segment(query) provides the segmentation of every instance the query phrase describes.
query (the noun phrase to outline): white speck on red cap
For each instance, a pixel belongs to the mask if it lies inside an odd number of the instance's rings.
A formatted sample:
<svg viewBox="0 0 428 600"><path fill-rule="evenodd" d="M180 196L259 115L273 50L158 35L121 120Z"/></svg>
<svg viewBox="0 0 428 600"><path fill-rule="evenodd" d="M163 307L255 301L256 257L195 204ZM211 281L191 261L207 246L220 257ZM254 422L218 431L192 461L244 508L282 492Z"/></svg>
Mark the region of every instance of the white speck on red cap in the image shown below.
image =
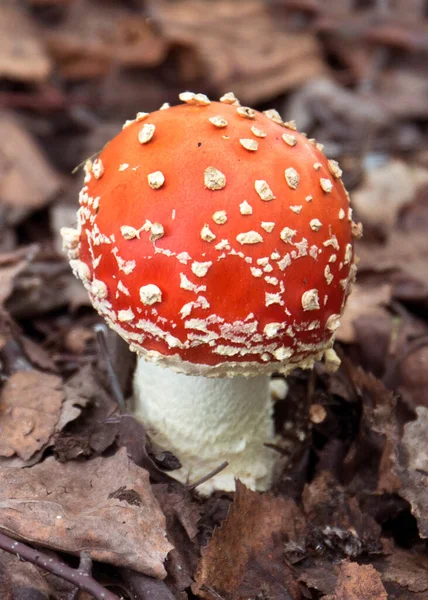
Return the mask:
<svg viewBox="0 0 428 600"><path fill-rule="evenodd" d="M319 294L317 289L312 289L303 293L301 301L303 310L305 311L320 310L319 298Z"/></svg>
<svg viewBox="0 0 428 600"><path fill-rule="evenodd" d="M275 196L269 186L265 180L256 180L254 186L257 193L263 201L269 201L275 199Z"/></svg>
<svg viewBox="0 0 428 600"><path fill-rule="evenodd" d="M204 183L205 187L211 190L215 191L220 190L224 188L226 184L226 178L224 174L213 166L210 166L205 169L204 174Z"/></svg>
<svg viewBox="0 0 428 600"><path fill-rule="evenodd" d="M162 293L160 289L157 285L153 284L147 284L139 288L139 293L142 304L149 306L161 302L162 298Z"/></svg>
<svg viewBox="0 0 428 600"><path fill-rule="evenodd" d="M150 142L154 135L155 131L156 128L154 124L149 124L147 123L143 125L138 134L138 139L141 144L145 144L149 142Z"/></svg>

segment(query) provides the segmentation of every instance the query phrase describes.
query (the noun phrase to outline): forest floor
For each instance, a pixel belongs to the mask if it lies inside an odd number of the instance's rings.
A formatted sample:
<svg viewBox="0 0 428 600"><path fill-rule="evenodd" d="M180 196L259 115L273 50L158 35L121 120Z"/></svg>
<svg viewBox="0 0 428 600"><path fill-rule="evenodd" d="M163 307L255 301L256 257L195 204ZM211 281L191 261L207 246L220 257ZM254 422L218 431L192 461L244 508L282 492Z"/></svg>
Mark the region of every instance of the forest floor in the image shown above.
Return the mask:
<svg viewBox="0 0 428 600"><path fill-rule="evenodd" d="M428 271L428 33L422 1L396 1L394 11L381 2L359 3L366 9L345 11L344 2L332 1L322 10L317 2L205 0L123 0L14 0L0 2L0 549L0 596L2 600L174 599L251 600L428 600ZM93 329L100 320L61 250L60 227L74 224L82 173L72 174L76 166L99 150L138 111L154 111L167 101L174 105L185 88L217 97L232 89L244 104L260 109L278 108L285 120L296 119L299 128L325 144L325 154L340 161L357 220L364 224L364 236L355 245L360 260L357 281L343 318L336 345L343 364L337 373L328 374L320 363L312 372L298 372L289 377L287 401L277 403L276 426L287 452L286 465L270 493L254 493L239 483L237 491L200 498L196 489L174 482L167 474L175 463L169 452L154 453L142 425L119 413L108 361L124 394L129 397L134 359L112 333L103 349Z"/></svg>

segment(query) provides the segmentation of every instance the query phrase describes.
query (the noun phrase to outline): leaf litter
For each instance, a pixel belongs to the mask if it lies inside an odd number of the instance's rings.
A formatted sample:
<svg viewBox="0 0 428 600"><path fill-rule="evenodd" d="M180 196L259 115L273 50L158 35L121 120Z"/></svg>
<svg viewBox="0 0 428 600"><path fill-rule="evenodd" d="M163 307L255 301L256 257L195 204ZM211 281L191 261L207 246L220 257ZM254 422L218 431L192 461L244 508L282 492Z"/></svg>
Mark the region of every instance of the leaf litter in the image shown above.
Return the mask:
<svg viewBox="0 0 428 600"><path fill-rule="evenodd" d="M330 10L311 3L266 2L254 0L239 8L230 0L219 1L207 11L203 0L107 3L101 12L96 1L29 0L26 6L0 3L3 55L0 61L0 206L0 532L50 554L51 561L76 567L83 549L94 561L91 575L124 600L205 598L209 600L350 600L359 599L428 600L427 522L428 338L428 171L425 85L426 65L417 60L419 16L397 48L379 16L375 51L362 13ZM312 373L296 373L288 378L288 398L276 403L277 449L283 454L284 466L271 491L262 495L238 484L235 494L217 493L205 500L167 475L180 465L167 449L153 447L144 425L119 412L103 362L99 359L93 327L98 321L80 284L74 279L58 245L58 228L74 224L78 182L69 176L74 167L102 147L121 128L123 120L141 110L155 110L191 86L218 97L232 88L245 104L276 108L326 145L326 153L340 160L357 218L363 222L365 234L357 243L360 273L337 336L343 367L335 374L326 373L320 364ZM0 551L0 596L5 599L49 597L68 600L76 595L73 586L10 553ZM110 334L109 346L121 391L128 399L132 392L132 359ZM402 21L390 6L388 26L403 31ZM390 52L401 60L386 61Z"/></svg>

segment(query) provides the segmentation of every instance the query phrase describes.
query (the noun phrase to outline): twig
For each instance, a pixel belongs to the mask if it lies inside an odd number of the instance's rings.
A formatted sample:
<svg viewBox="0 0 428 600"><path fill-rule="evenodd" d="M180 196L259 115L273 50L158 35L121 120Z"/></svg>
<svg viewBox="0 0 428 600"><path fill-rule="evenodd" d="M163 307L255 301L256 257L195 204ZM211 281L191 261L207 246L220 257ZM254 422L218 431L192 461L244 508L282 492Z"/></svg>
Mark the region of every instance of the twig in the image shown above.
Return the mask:
<svg viewBox="0 0 428 600"><path fill-rule="evenodd" d="M166 585L164 581L155 579L127 568L122 568L120 572L124 581L129 587L131 592L140 600L174 600L174 596Z"/></svg>
<svg viewBox="0 0 428 600"><path fill-rule="evenodd" d="M108 349L106 341L106 327L101 324L94 325L94 330L96 334L98 344L105 362L112 393L118 405L120 414L122 415L126 414L126 408L125 399L123 394L115 371L112 362L109 350Z"/></svg>
<svg viewBox="0 0 428 600"><path fill-rule="evenodd" d="M225 600L217 591L207 584L203 584L200 589L204 591L206 591L216 600Z"/></svg>
<svg viewBox="0 0 428 600"><path fill-rule="evenodd" d="M226 468L229 464L226 460L222 464L211 472L206 475L193 484L191 485L186 486L186 491L191 491L193 490L200 485L204 483L213 477Z"/></svg>
<svg viewBox="0 0 428 600"><path fill-rule="evenodd" d="M83 573L87 576L91 576L92 572L92 560L90 556L86 551L81 551L80 558L78 570ZM77 587L71 594L67 600L76 600L80 591Z"/></svg>
<svg viewBox="0 0 428 600"><path fill-rule="evenodd" d="M15 555L61 578L66 581L75 585L78 589L83 590L91 594L97 600L121 600L115 595L102 586L84 570L79 569L74 569L62 563L57 559L48 556L39 551L11 538L0 532L0 549Z"/></svg>

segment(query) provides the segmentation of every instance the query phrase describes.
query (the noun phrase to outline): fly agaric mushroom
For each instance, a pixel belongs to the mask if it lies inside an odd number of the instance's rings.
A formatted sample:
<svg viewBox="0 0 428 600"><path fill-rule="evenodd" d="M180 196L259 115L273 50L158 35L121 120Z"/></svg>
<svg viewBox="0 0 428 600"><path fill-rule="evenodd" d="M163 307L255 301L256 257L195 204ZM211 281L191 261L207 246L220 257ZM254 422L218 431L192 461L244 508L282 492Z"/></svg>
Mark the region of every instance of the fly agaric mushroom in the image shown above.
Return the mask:
<svg viewBox="0 0 428 600"><path fill-rule="evenodd" d="M178 481L194 481L227 460L230 466L199 488L203 494L215 489L233 490L236 477L253 489L265 490L270 485L277 454L263 444L274 441L269 377L273 372L286 374L297 368L310 368L324 356L331 367L338 361L331 345L356 271L352 239L351 209L338 164L325 158L321 145L295 130L294 122L284 123L276 111L259 112L240 105L233 94L226 94L219 102L210 102L206 96L187 92L180 96L184 104L150 113L139 113L104 149L94 162L87 161L85 183L81 192L77 231L66 228L61 231L73 271L82 281L95 308L139 356L135 377L135 416L143 421L155 443L175 454L184 466L173 474Z"/></svg>

